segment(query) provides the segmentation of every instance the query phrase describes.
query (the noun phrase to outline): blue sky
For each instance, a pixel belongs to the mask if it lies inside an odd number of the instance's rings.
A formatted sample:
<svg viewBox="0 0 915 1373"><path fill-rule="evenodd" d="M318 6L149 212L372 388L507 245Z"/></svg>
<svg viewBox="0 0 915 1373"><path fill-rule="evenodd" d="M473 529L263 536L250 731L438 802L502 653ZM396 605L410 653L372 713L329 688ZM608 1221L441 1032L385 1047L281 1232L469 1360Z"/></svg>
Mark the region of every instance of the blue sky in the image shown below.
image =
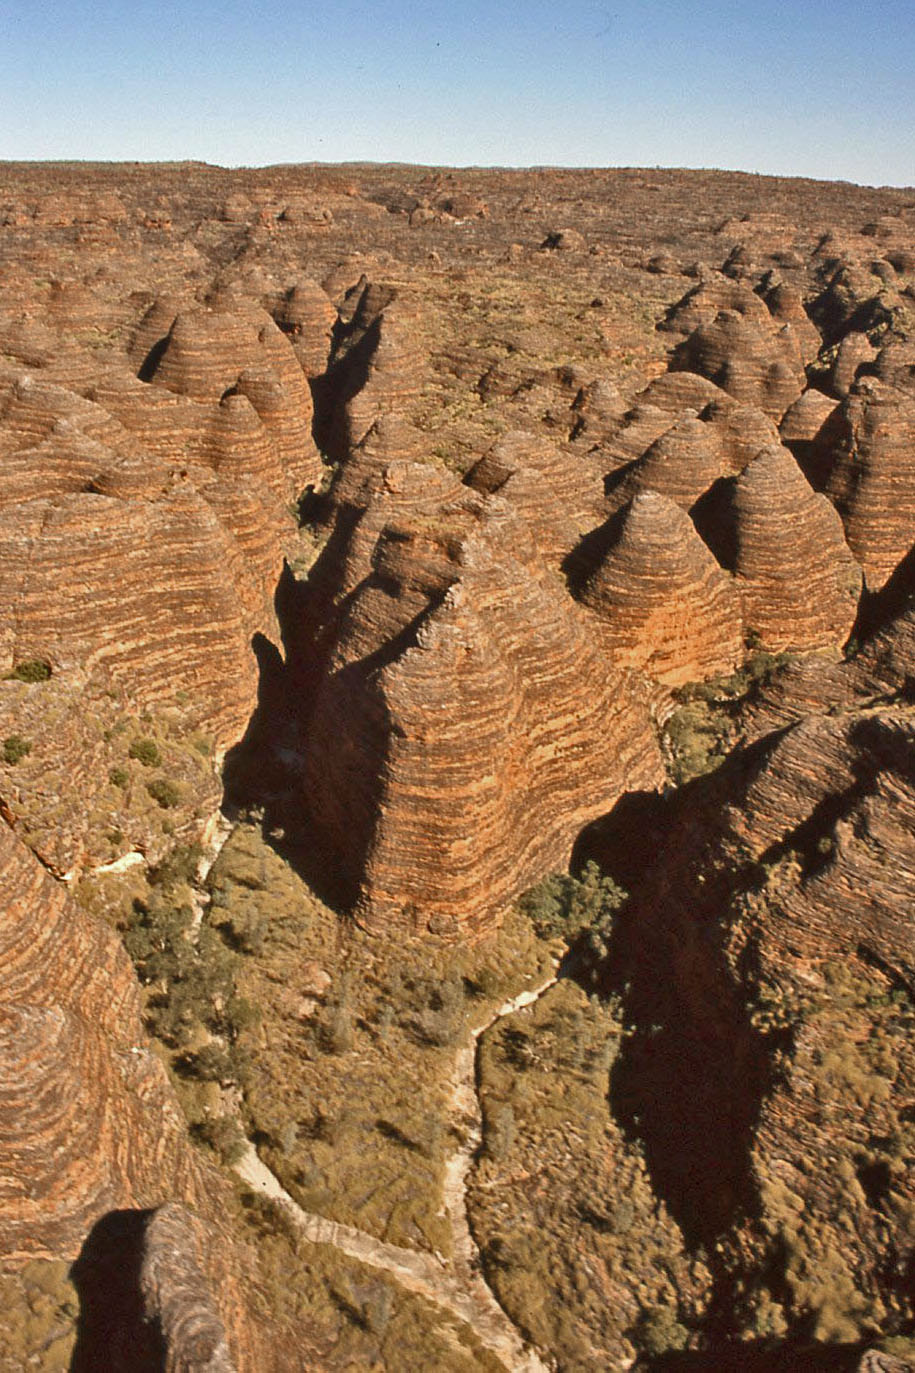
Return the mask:
<svg viewBox="0 0 915 1373"><path fill-rule="evenodd" d="M464 165L705 166L896 185L915 185L915 7L910 0L830 1L630 0L425 3L353 0L244 4L237 0L0 0L0 159L199 159L230 166L302 161L383 160Z"/></svg>

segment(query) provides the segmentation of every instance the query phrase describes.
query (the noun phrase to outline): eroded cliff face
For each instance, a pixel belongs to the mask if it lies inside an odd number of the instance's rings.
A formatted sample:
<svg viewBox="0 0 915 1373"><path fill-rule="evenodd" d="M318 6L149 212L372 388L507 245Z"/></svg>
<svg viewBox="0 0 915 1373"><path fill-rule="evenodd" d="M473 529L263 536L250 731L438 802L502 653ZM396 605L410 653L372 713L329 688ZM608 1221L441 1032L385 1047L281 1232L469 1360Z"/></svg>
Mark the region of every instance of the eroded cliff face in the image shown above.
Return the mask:
<svg viewBox="0 0 915 1373"><path fill-rule="evenodd" d="M118 935L77 907L4 823L0 825L0 960L3 968L2 1087L2 1194L0 1198L0 1249L7 1267L38 1259L77 1258L90 1232L103 1230L93 1252L116 1266L129 1262L125 1254L107 1253L103 1232L112 1213L134 1217L176 1198L201 1216L198 1222L187 1215L171 1239L171 1296L163 1302L158 1291L148 1319L159 1322L173 1368L193 1367L190 1351L197 1339L199 1296L175 1291L181 1264L207 1273L209 1326L221 1328L222 1368L231 1367L229 1348L244 1367L264 1349L256 1326L244 1308L240 1284L243 1260L227 1230L224 1214L226 1183L190 1144L185 1120L163 1066L141 1024L141 998L135 974ZM87 1321L99 1320L105 1293L94 1290L85 1309ZM149 1242L160 1248L155 1225ZM123 1367L129 1367L129 1349L125 1349Z"/></svg>
<svg viewBox="0 0 915 1373"><path fill-rule="evenodd" d="M373 928L429 926L442 934L465 927L476 933L498 921L506 906L538 873L566 863L577 831L629 786L656 786L662 773L643 690L617 666L599 623L581 612L539 555L521 521L501 498L468 496L422 523L386 527L375 546L372 572L350 602L311 721L304 782L314 829L363 920Z"/></svg>
<svg viewBox="0 0 915 1373"><path fill-rule="evenodd" d="M913 936L910 922L912 770L912 720L908 707L809 716L784 733L769 736L675 800L654 869L635 891L619 935L617 976L632 979L626 997L635 1032L618 1059L610 1082L619 1111L643 1139L656 1186L681 1225L716 1250L721 1306L711 1317L726 1323L760 1320L789 1330L809 1319L820 1339L853 1338L862 1326L906 1321L912 1298L911 1129L908 1107L913 1069L910 1034ZM652 965L666 968L661 981L648 975Z"/></svg>

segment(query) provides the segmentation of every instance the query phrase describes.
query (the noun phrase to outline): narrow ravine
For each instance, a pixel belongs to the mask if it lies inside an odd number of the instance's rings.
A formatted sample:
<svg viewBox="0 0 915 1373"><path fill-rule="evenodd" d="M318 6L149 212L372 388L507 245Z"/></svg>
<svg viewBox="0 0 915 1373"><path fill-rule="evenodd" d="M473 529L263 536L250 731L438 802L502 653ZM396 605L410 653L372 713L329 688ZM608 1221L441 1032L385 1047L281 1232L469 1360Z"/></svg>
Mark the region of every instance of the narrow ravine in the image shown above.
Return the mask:
<svg viewBox="0 0 915 1373"><path fill-rule="evenodd" d="M466 1197L468 1172L482 1139L482 1114L477 1088L477 1057L480 1038L495 1022L537 1001L559 979L558 965L535 987L526 989L497 1008L482 1024L472 1030L455 1055L451 1096L452 1118L462 1142L446 1162L442 1213L448 1215L451 1224L453 1257L449 1264L423 1252L386 1243L356 1228L304 1210L291 1197L248 1140L235 1168L240 1177L254 1190L282 1205L307 1241L332 1245L352 1258L389 1273L401 1286L440 1306L471 1327L482 1344L500 1360L509 1373L548 1373L549 1366L527 1345L485 1281L478 1248L469 1223Z"/></svg>
<svg viewBox="0 0 915 1373"><path fill-rule="evenodd" d="M482 1270L479 1250L470 1226L467 1205L467 1175L482 1141L482 1112L478 1089L478 1056L480 1039L498 1021L534 1003L557 982L559 974L556 963L550 974L534 988L527 989L504 1003L470 1034L468 1041L459 1048L454 1063L451 1098L452 1118L464 1140L446 1162L443 1190L443 1214L448 1214L451 1224L453 1261L456 1267L465 1272L470 1280L482 1287L487 1302L497 1308L504 1319L508 1319L480 1274Z"/></svg>

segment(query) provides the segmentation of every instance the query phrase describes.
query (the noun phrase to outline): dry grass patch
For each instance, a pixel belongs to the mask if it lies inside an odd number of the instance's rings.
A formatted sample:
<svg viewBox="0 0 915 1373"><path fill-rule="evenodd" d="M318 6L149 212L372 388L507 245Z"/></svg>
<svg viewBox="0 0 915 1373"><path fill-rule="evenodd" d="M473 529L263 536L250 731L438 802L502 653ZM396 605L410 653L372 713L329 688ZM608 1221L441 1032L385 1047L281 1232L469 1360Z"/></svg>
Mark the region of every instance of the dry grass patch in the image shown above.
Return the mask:
<svg viewBox="0 0 915 1373"><path fill-rule="evenodd" d="M21 1373L25 1369L39 1369L44 1373L64 1373L69 1368L76 1340L79 1305L77 1293L69 1277L70 1264L65 1260L35 1260L30 1261L17 1271L0 1274L0 1304L3 1314L0 1324L0 1373Z"/></svg>
<svg viewBox="0 0 915 1373"><path fill-rule="evenodd" d="M234 947L253 946L239 964L238 994L258 1011L258 1021L239 1032L246 1123L264 1159L300 1205L390 1242L449 1255L451 1226L441 1207L444 1161L460 1143L452 1120L451 1083L456 1051L469 1026L483 1022L497 1004L530 983L550 962L526 921L514 916L499 934L471 950L401 937L388 940L363 933L321 904L252 826L239 826L224 848L209 878L214 900L208 919Z"/></svg>
<svg viewBox="0 0 915 1373"><path fill-rule="evenodd" d="M564 979L530 1007L497 1023L481 1040L479 1071L484 1120L484 1152L471 1180L471 1216L491 1286L517 1326L568 1371L615 1365L663 1339L665 1348L682 1348L708 1294L709 1276L704 1264L687 1256L678 1227L655 1198L638 1144L624 1138L609 1111L609 1076L624 1030L617 1004L588 997L577 984Z"/></svg>
<svg viewBox="0 0 915 1373"><path fill-rule="evenodd" d="M428 1301L403 1289L382 1271L364 1265L328 1246L303 1241L282 1209L250 1193L242 1193L239 1224L253 1240L258 1256L258 1270L248 1291L265 1319L289 1330L288 1373L321 1367L331 1369L375 1369L382 1373L402 1373L408 1369L433 1369L441 1373L504 1373L503 1364L478 1342L471 1329Z"/></svg>

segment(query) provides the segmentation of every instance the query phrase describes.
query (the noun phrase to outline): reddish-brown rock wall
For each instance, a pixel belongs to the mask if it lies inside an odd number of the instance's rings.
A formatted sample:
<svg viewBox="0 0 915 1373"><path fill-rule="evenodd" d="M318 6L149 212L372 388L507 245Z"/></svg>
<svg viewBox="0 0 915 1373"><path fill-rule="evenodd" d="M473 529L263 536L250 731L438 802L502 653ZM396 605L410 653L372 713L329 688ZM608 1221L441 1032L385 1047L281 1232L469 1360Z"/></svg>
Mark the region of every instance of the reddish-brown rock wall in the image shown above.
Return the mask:
<svg viewBox="0 0 915 1373"><path fill-rule="evenodd" d="M842 516L848 543L865 572L869 589L880 590L911 546L915 529L915 479L911 459L915 438L915 398L878 379L867 378L858 383L821 432L819 443L830 454L831 463L824 489Z"/></svg>
<svg viewBox="0 0 915 1373"><path fill-rule="evenodd" d="M608 639L617 664L637 670L669 687L731 671L743 656L743 635L740 600L732 579L721 569L678 504L650 489L636 496L624 512L620 534L586 584L581 599L606 622Z"/></svg>
<svg viewBox="0 0 915 1373"><path fill-rule="evenodd" d="M226 745L242 733L256 693L255 667L248 646L253 624L263 623L264 601L246 611L236 588L243 583L240 554L210 506L196 492L179 489L159 503L129 502L94 494L71 495L54 502L33 501L0 519L0 599L14 611L3 627L2 654L7 664L39 658L60 667L70 664L102 665L141 703L167 702L183 691L195 695L218 740Z"/></svg>
<svg viewBox="0 0 915 1373"><path fill-rule="evenodd" d="M777 423L804 388L805 378L799 345L788 324L780 328L767 316L767 322L760 323L734 311L722 311L709 323L700 326L676 349L671 361L672 369L696 372L712 380L730 395L741 402L757 406Z"/></svg>
<svg viewBox="0 0 915 1373"><path fill-rule="evenodd" d="M730 1276L771 1264L771 1289L789 1326L815 1327L824 1341L836 1327L853 1332L858 1319L907 1319L912 1294L907 1274L915 1246L907 1200L913 1184L907 1106L915 1077L915 1056L905 1027L913 976L912 899L914 892L912 729L905 710L813 716L764 742L679 797L626 916L633 943L628 1013L641 1027L615 1067L621 1100L643 1139L655 1182L677 1214L707 1229ZM869 1167L884 1181L875 1193ZM888 1245L900 1261L886 1265Z"/></svg>
<svg viewBox="0 0 915 1373"><path fill-rule="evenodd" d="M743 603L745 623L769 649L808 649L842 645L849 635L856 616L862 576L845 542L841 525L827 499L812 490L789 452L779 446L762 451L736 480L732 497L735 550L734 568Z"/></svg>
<svg viewBox="0 0 915 1373"><path fill-rule="evenodd" d="M495 923L510 900L538 875L567 861L570 846L581 825L626 788L657 785L662 774L648 715L626 675L613 669L596 620L589 621L541 561L517 517L495 496L484 502L468 494L466 507L456 510L441 532L392 534L376 550L376 571L350 606L329 676L318 695L305 770L305 789L316 837L367 925L376 929L414 926L417 920L443 933L481 930Z"/></svg>

